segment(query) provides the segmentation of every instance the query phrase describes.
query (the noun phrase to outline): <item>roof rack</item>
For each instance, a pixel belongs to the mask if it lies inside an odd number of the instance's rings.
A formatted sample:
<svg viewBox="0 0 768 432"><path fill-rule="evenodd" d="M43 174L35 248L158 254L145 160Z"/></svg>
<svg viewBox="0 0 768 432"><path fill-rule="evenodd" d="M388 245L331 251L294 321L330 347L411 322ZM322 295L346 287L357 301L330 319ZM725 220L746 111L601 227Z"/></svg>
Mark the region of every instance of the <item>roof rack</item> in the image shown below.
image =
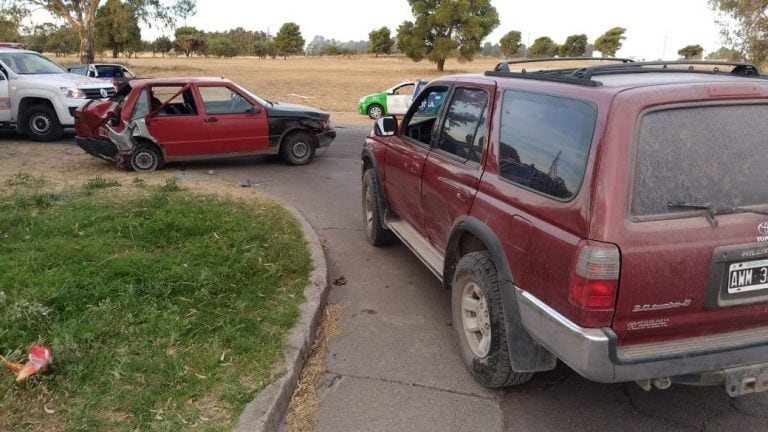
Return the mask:
<svg viewBox="0 0 768 432"><path fill-rule="evenodd" d="M638 62L628 59L577 57L549 59L531 59L509 62L504 62L497 64L493 71L484 72L488 76L502 76L559 82L594 87L602 86L602 82L591 79L595 76L611 74L648 73L652 72L720 74L748 77L763 77L756 66L748 63L721 61L708 61L688 60L666 61ZM582 60L611 61L617 62L612 64L600 64L592 66L576 68L548 69L542 69L535 71L528 71L523 68L519 71L511 71L508 65L545 62L578 61ZM730 69L725 71L720 68Z"/></svg>

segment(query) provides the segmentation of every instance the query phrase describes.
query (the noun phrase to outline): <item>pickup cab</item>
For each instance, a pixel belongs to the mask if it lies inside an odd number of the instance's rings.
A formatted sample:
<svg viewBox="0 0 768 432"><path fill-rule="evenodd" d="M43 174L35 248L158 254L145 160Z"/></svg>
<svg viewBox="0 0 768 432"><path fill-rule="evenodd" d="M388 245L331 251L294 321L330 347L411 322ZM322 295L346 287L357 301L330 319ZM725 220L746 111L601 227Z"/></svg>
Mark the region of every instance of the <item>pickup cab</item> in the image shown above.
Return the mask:
<svg viewBox="0 0 768 432"><path fill-rule="evenodd" d="M61 138L65 127L74 127L74 110L90 100L107 98L115 95L115 89L111 83L103 80L70 74L64 68L37 52L23 49L18 45L0 44L0 126L12 126L30 139L37 141L52 141Z"/></svg>
<svg viewBox="0 0 768 432"><path fill-rule="evenodd" d="M487 73L446 76L432 81L421 91L403 118L383 116L376 123L362 150L362 211L368 242L381 247L400 239L450 291L453 322L463 360L470 373L486 387L506 387L527 381L535 372L553 369L560 360L588 379L605 383L635 381L644 388L666 388L673 384L721 384L731 397L768 390L768 197L765 142L768 131L768 83L755 66L741 63L609 61L575 67L557 67L565 58L538 72L514 71L514 63L503 63Z"/></svg>

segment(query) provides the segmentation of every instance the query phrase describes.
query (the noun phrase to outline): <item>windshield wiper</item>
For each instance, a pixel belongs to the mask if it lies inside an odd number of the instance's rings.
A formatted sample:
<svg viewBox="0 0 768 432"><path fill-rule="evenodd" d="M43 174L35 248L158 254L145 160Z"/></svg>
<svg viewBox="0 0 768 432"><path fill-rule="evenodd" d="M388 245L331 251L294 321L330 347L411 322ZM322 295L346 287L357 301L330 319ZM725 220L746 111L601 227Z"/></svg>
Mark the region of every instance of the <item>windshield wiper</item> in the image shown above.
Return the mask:
<svg viewBox="0 0 768 432"><path fill-rule="evenodd" d="M719 206L709 203L686 202L680 201L667 201L667 207L674 207L705 210L708 211L704 214L712 227L718 227L718 222L715 217L716 215L738 213L752 213L764 215L768 215L768 211L764 210L759 210L736 206Z"/></svg>

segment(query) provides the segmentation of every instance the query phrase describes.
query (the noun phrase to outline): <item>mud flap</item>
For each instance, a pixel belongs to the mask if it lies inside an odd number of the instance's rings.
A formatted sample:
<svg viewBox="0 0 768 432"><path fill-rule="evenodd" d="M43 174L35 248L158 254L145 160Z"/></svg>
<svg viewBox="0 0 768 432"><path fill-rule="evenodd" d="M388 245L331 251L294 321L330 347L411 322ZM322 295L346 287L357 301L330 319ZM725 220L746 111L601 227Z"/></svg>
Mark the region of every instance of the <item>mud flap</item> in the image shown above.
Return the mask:
<svg viewBox="0 0 768 432"><path fill-rule="evenodd" d="M502 298L507 340L511 366L515 372L533 372L553 370L558 360L553 354L534 340L528 333L522 323L518 308L514 285L510 281L500 280L502 288Z"/></svg>

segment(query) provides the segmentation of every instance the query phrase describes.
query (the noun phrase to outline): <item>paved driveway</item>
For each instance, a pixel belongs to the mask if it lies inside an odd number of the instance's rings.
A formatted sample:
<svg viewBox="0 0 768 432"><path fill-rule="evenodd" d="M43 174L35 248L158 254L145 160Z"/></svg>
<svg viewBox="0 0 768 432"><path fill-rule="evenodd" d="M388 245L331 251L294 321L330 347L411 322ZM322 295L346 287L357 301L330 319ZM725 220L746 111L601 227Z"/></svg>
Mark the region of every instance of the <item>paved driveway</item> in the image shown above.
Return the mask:
<svg viewBox="0 0 768 432"><path fill-rule="evenodd" d="M492 391L477 385L465 370L459 356L450 317L449 296L415 256L400 244L381 249L369 247L362 229L359 155L367 128L340 128L337 138L325 154L307 167L291 167L278 163L243 161L214 164L210 167L237 183L247 181L301 210L325 242L332 281L344 277L346 284L333 286L329 300L342 306L341 335L332 341L327 361L328 373L321 392L322 404L318 419L317 431L571 431L674 431L681 430L768 431L768 394L750 395L736 399L729 398L722 389L673 386L670 390L645 392L634 383L606 385L589 382L562 365L552 372L538 374L529 382L513 389Z"/></svg>

